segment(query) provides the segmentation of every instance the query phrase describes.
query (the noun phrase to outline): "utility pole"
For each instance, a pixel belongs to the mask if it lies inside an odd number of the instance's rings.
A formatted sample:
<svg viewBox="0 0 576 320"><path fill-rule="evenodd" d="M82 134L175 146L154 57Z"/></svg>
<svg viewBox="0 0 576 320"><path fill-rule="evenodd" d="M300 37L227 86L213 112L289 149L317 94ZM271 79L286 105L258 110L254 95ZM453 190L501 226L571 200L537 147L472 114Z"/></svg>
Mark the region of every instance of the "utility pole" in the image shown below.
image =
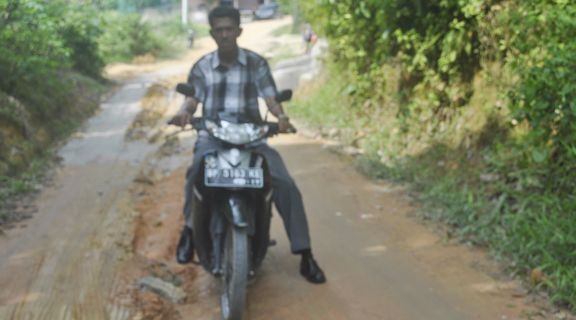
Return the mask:
<svg viewBox="0 0 576 320"><path fill-rule="evenodd" d="M182 22L184 26L187 26L188 24L188 0L182 0Z"/></svg>

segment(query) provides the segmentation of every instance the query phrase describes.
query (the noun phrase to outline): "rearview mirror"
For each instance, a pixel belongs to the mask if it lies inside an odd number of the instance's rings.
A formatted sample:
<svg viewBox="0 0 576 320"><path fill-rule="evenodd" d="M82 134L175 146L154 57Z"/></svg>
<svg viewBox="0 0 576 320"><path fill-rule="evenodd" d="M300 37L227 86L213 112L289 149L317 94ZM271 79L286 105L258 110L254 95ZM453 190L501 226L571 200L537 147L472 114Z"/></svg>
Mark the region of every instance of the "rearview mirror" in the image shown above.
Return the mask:
<svg viewBox="0 0 576 320"><path fill-rule="evenodd" d="M276 94L275 101L279 103L287 101L291 99L293 93L292 90L284 90L282 91L281 91Z"/></svg>
<svg viewBox="0 0 576 320"><path fill-rule="evenodd" d="M194 88L191 84L187 83L179 83L176 88L176 91L188 97L193 97L195 93L195 89Z"/></svg>

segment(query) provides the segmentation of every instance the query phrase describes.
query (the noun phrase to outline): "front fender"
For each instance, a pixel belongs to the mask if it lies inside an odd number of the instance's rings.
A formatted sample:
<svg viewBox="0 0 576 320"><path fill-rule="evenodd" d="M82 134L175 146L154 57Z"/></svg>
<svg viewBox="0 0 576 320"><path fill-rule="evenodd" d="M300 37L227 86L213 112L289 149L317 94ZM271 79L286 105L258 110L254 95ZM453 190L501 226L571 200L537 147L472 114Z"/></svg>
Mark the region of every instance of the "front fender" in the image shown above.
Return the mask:
<svg viewBox="0 0 576 320"><path fill-rule="evenodd" d="M250 225L249 208L245 198L234 194L229 197L227 202L224 206L224 212L225 216L230 223L237 227L246 228Z"/></svg>

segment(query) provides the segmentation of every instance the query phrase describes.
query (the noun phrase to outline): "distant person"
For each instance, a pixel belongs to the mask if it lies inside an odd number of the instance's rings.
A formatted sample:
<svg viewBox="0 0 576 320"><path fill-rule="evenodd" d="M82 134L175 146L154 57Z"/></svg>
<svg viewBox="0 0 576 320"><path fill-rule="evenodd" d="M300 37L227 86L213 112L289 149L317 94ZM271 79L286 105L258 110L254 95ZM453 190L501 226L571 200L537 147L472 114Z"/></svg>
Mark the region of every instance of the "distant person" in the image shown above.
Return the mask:
<svg viewBox="0 0 576 320"><path fill-rule="evenodd" d="M189 28L187 35L187 46L188 48L192 48L194 43L195 35L195 34L194 30L190 29Z"/></svg>
<svg viewBox="0 0 576 320"><path fill-rule="evenodd" d="M300 28L303 40L303 42L306 48L306 54L308 54L310 50L310 46L314 33L309 23L303 23Z"/></svg>

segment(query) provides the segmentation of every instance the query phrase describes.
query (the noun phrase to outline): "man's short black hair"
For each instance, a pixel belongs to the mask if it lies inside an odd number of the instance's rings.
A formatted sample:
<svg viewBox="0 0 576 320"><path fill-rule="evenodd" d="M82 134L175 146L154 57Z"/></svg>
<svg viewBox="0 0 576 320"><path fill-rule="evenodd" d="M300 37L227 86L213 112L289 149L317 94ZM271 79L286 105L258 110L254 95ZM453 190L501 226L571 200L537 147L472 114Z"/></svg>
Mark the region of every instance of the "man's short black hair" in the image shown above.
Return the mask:
<svg viewBox="0 0 576 320"><path fill-rule="evenodd" d="M212 27L213 25L214 19L217 18L224 18L226 17L234 19L234 20L239 27L240 25L240 11L235 8L231 6L219 6L211 10L211 11L209 15L209 22Z"/></svg>

